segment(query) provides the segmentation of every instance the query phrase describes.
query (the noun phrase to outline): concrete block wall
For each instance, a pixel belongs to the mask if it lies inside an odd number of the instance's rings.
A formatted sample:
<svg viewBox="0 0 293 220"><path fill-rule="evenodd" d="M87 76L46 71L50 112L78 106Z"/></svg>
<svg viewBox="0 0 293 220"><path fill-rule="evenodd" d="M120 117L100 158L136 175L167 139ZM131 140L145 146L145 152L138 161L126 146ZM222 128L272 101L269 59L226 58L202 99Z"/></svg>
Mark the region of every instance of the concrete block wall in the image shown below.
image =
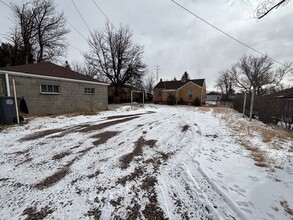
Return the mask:
<svg viewBox="0 0 293 220"><path fill-rule="evenodd" d="M11 94L13 94L12 78L15 80L17 95L19 97L24 97L26 101L30 114L31 115L45 115L60 114L78 112L82 112L90 110L106 110L108 107L108 90L107 85L99 85L87 83L79 82L70 82L58 80L51 80L27 77L22 77L9 75L9 79ZM58 85L60 94L42 94L40 91L40 85ZM95 88L95 94L85 94L84 91L85 88Z"/></svg>

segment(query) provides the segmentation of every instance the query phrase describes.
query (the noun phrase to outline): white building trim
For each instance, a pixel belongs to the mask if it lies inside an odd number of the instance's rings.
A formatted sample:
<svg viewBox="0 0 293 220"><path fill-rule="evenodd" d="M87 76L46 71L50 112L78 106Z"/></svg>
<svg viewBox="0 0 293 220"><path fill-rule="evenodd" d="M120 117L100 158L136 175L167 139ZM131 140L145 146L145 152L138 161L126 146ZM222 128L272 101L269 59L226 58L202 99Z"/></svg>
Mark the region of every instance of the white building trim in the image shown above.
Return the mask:
<svg viewBox="0 0 293 220"><path fill-rule="evenodd" d="M0 70L0 74L6 74L14 76L26 77L42 79L51 80L61 81L70 82L84 83L89 84L99 85L103 85L107 86L109 85L108 83L98 82L89 81L83 80L74 79L59 77L45 76L41 75L33 74L18 72L2 70Z"/></svg>

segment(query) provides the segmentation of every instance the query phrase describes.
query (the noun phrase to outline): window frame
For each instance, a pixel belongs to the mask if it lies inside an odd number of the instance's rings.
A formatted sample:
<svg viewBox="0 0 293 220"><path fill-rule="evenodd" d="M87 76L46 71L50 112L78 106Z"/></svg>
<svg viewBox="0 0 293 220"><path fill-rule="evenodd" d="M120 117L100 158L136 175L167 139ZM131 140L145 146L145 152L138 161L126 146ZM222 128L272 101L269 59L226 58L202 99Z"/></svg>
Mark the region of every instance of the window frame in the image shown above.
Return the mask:
<svg viewBox="0 0 293 220"><path fill-rule="evenodd" d="M60 91L60 85L46 84L41 84L40 87L40 93L42 94L46 94L57 95L61 94ZM42 89L45 88L45 91Z"/></svg>
<svg viewBox="0 0 293 220"><path fill-rule="evenodd" d="M87 95L92 95L96 94L96 89L93 87L85 87L84 90L84 94Z"/></svg>
<svg viewBox="0 0 293 220"><path fill-rule="evenodd" d="M188 89L188 98L191 99L192 99L193 95L193 93L192 89Z"/></svg>

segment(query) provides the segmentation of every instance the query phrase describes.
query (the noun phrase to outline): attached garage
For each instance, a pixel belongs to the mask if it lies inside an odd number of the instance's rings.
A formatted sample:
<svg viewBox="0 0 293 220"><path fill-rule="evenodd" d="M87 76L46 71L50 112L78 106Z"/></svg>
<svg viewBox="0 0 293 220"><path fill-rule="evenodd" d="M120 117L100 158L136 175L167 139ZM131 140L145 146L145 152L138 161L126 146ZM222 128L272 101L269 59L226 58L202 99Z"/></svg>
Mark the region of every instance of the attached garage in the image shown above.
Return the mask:
<svg viewBox="0 0 293 220"><path fill-rule="evenodd" d="M59 114L99 110L106 110L108 107L108 84L106 83L100 82L88 76L83 75L66 68L47 62L32 64L0 68L0 96L13 96L13 89L12 82L13 78L15 81L17 96L25 98L30 114L31 115L46 115Z"/></svg>

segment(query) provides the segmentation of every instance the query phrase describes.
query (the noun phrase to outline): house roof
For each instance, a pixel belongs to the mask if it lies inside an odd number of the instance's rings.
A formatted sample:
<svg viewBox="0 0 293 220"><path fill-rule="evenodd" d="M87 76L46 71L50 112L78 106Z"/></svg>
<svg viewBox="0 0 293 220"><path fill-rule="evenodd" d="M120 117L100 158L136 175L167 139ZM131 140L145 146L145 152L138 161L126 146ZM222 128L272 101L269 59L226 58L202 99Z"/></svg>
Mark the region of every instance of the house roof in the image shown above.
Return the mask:
<svg viewBox="0 0 293 220"><path fill-rule="evenodd" d="M216 92L210 92L205 95L222 95L220 93Z"/></svg>
<svg viewBox="0 0 293 220"><path fill-rule="evenodd" d="M0 71L7 71L14 72L23 73L42 76L53 77L70 79L84 81L94 82L98 83L100 82L96 80L89 76L83 75L79 73L63 67L49 62L40 62L42 63L29 64L25 65L13 66L6 67L4 68L0 68Z"/></svg>
<svg viewBox="0 0 293 220"><path fill-rule="evenodd" d="M192 82L196 84L201 87L203 87L205 79L192 79L194 80L189 80L185 82L181 81L162 81L157 84L154 88L155 89L162 89L169 90L176 89L174 90L178 89L186 84L190 82Z"/></svg>
<svg viewBox="0 0 293 220"><path fill-rule="evenodd" d="M288 89L287 89L274 93L270 95L269 96L269 97L284 98L293 98L293 87Z"/></svg>

